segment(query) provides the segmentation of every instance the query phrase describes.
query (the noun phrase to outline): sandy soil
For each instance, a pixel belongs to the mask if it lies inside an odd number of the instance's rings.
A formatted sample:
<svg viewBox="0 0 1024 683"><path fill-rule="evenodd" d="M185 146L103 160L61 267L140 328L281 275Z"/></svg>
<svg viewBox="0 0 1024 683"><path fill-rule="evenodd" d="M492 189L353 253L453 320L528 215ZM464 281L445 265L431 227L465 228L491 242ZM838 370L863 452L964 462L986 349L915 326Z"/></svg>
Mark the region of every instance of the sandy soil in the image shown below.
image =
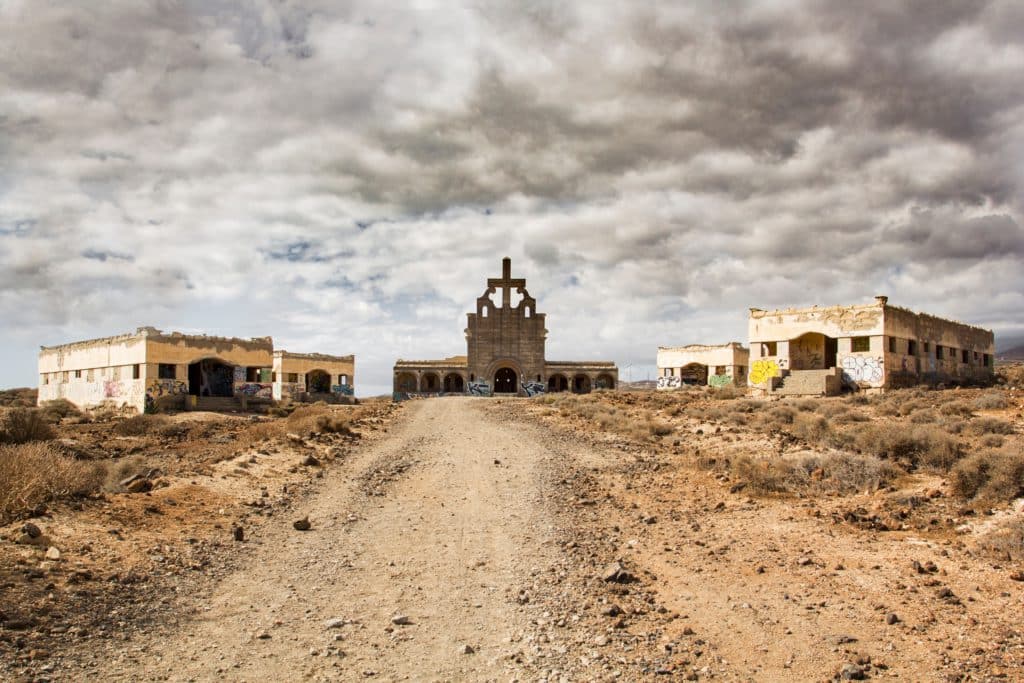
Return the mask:
<svg viewBox="0 0 1024 683"><path fill-rule="evenodd" d="M1009 567L973 556L962 542L914 531L880 533L844 522L840 511L872 502L873 493L832 501L753 499L691 465L681 448L653 448L558 422L529 400L446 398L406 403L390 426L325 467L304 498L251 526L246 543L220 550L234 555L232 566L203 583L173 575L146 599L169 595L153 619L127 618L100 638L67 641L47 657L9 662L9 674L32 680L547 680L829 680L839 676L917 680L996 680L1018 678L1024 655L1019 615L1024 613L1024 584L1010 578ZM312 529L298 532L292 522L308 516ZM705 449L722 436L701 435Z"/></svg>

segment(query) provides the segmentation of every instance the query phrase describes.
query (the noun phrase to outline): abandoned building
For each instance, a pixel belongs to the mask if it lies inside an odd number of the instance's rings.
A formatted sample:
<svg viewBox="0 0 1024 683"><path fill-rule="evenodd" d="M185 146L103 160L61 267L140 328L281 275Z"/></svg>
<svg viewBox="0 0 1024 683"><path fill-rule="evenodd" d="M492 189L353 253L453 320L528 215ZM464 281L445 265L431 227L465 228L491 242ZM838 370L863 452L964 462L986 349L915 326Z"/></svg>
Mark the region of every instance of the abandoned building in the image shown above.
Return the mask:
<svg viewBox="0 0 1024 683"><path fill-rule="evenodd" d="M820 307L768 311L755 308L750 309L749 326L750 360L749 385L770 393L785 395L834 395L845 387L875 391L923 383L961 383L991 380L994 374L994 336L992 331L889 305L887 297L879 296L872 303L863 305Z"/></svg>
<svg viewBox="0 0 1024 683"><path fill-rule="evenodd" d="M467 354L439 360L418 361L398 360L394 367L394 395L397 400L416 395L464 394L484 395L499 394L529 396L546 392L588 393L593 389L614 389L618 382L618 368L610 361L549 361L545 358L546 316L536 310L536 300L527 292L525 279L511 278L511 259L503 259L502 277L487 279L487 290L476 300L476 312L467 314L468 324L466 330ZM501 289L500 304L491 298ZM513 292L518 299L513 305Z"/></svg>
<svg viewBox="0 0 1024 683"><path fill-rule="evenodd" d="M328 400L353 393L354 358L274 351L271 337L244 339L162 332L152 327L140 327L135 333L41 348L39 356L39 402L63 398L81 408L109 405L144 410L149 406L207 409L246 408L250 402Z"/></svg>
<svg viewBox="0 0 1024 683"><path fill-rule="evenodd" d="M657 364L658 371L657 386L659 390L677 389L686 385L709 386L720 388L728 386L743 387L747 386L747 368L749 364L749 350L736 341L720 345L701 345L697 344L675 347L658 347Z"/></svg>

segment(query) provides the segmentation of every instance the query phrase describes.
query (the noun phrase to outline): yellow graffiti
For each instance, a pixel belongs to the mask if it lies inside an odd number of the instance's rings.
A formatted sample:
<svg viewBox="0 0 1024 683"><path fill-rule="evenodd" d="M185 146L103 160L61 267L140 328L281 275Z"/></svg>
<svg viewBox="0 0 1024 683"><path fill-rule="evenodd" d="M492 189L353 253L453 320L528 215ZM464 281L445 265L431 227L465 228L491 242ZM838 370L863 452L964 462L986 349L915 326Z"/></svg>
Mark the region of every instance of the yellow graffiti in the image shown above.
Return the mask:
<svg viewBox="0 0 1024 683"><path fill-rule="evenodd" d="M780 370L776 361L772 360L759 360L752 363L750 374L750 380L752 384L758 385L766 382L769 378L780 376Z"/></svg>

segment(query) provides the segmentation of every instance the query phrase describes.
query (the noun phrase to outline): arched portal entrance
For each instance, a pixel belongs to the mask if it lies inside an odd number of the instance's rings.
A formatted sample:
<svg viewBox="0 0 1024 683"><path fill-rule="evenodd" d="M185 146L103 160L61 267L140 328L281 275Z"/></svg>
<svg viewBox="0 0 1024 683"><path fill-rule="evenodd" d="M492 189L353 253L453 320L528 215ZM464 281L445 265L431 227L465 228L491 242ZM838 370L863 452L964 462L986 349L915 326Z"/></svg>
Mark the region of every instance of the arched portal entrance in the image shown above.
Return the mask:
<svg viewBox="0 0 1024 683"><path fill-rule="evenodd" d="M789 341L790 370L804 370L825 369L836 367L838 344L836 339L818 332L809 332Z"/></svg>
<svg viewBox="0 0 1024 683"><path fill-rule="evenodd" d="M234 366L215 358L206 358L193 363L188 366L189 394L197 396L230 397L234 395Z"/></svg>
<svg viewBox="0 0 1024 683"><path fill-rule="evenodd" d="M497 370L495 374L493 392L496 393L514 394L518 393L519 387L517 374L512 368L504 367Z"/></svg>
<svg viewBox="0 0 1024 683"><path fill-rule="evenodd" d="M465 389L463 377L456 373L451 373L445 376L443 384L445 393L464 393Z"/></svg>
<svg viewBox="0 0 1024 683"><path fill-rule="evenodd" d="M708 366L700 363L691 363L681 368L680 373L681 383L688 385L702 386L707 384L708 374Z"/></svg>
<svg viewBox="0 0 1024 683"><path fill-rule="evenodd" d="M602 373L597 378L595 385L597 389L615 389L615 380L613 376L607 373Z"/></svg>
<svg viewBox="0 0 1024 683"><path fill-rule="evenodd" d="M330 393L331 387L331 378L330 374L323 370L315 369L306 373L306 392L311 394L316 393Z"/></svg>
<svg viewBox="0 0 1024 683"><path fill-rule="evenodd" d="M587 375L579 374L573 378L573 383L572 387L573 393L584 394L591 392L591 383L590 379Z"/></svg>
<svg viewBox="0 0 1024 683"><path fill-rule="evenodd" d="M394 392L412 393L417 391L417 379L415 375L411 373L405 372L397 375L395 381Z"/></svg>
<svg viewBox="0 0 1024 683"><path fill-rule="evenodd" d="M553 393L564 392L568 390L569 383L567 377L561 374L556 374L549 377L548 384L548 392Z"/></svg>
<svg viewBox="0 0 1024 683"><path fill-rule="evenodd" d="M420 391L424 393L438 393L440 390L440 381L438 375L434 373L425 373L420 380Z"/></svg>

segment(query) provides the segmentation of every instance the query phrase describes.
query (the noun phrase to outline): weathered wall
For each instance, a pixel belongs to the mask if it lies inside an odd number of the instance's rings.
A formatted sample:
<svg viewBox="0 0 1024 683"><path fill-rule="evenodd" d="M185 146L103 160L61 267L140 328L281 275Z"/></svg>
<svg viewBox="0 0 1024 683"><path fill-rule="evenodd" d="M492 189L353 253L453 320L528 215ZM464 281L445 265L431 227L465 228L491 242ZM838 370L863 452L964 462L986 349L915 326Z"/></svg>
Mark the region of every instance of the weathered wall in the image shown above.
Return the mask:
<svg viewBox="0 0 1024 683"><path fill-rule="evenodd" d="M38 402L60 399L65 399L82 408L92 407L107 403L115 405L133 407L140 411L144 408L147 371L145 338L137 333L50 347L41 347L38 363L40 379Z"/></svg>
<svg viewBox="0 0 1024 683"><path fill-rule="evenodd" d="M738 343L734 342L726 345L691 345L679 347L659 347L657 356L658 376L658 388L662 390L680 388L686 382L693 384L694 381L714 387L734 386L745 386L747 381L747 367L749 363L749 350Z"/></svg>
<svg viewBox="0 0 1024 683"><path fill-rule="evenodd" d="M284 351L275 351L273 358L273 371L276 378L273 383L272 395L277 399L299 399L306 391L307 375L316 370L325 371L330 377L330 393L340 395L354 395L354 383L355 362L354 356L333 356L322 354L301 354ZM237 389L245 394L253 389L248 386L242 386ZM296 382L288 381L291 374L296 376ZM266 392L261 387L260 392Z"/></svg>

